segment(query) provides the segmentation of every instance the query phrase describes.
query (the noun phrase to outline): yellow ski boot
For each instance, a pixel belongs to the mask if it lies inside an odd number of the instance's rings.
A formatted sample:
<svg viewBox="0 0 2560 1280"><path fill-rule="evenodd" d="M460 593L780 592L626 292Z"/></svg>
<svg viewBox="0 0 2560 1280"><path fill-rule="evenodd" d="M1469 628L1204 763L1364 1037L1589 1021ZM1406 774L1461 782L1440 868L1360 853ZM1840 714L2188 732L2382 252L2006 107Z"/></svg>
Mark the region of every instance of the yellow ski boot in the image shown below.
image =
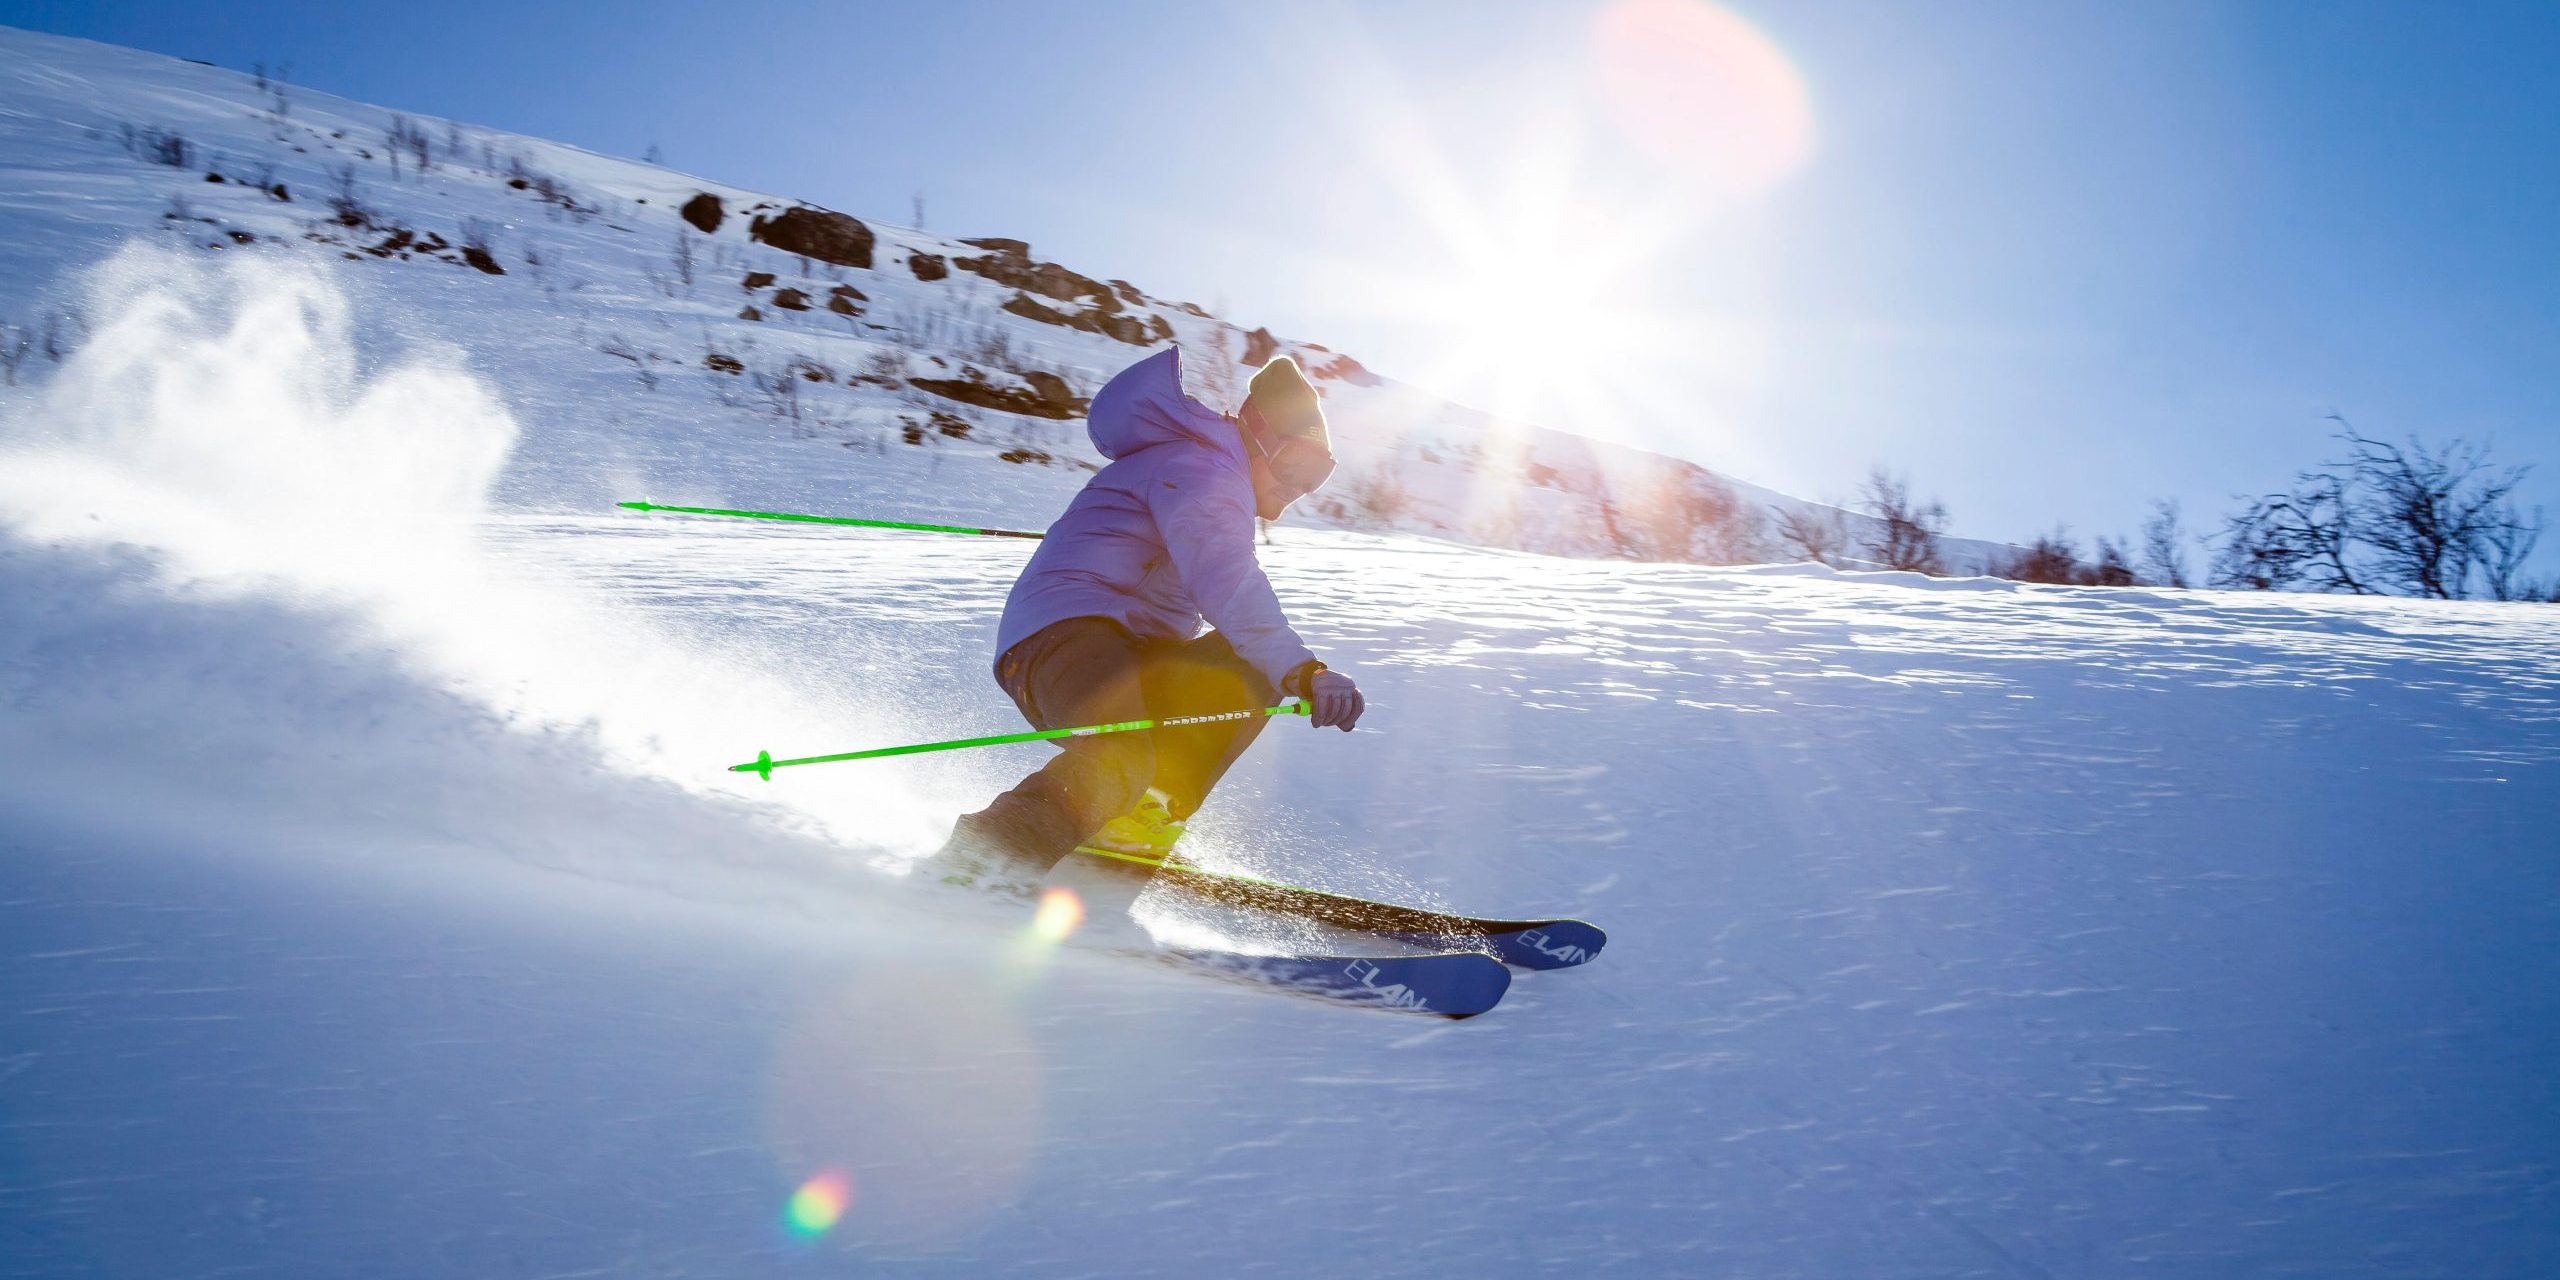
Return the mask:
<svg viewBox="0 0 2560 1280"><path fill-rule="evenodd" d="M1185 832L1185 824L1170 815L1168 796L1152 786L1130 811L1110 820L1085 842L1085 846L1106 852L1168 863L1179 861L1172 848Z"/></svg>

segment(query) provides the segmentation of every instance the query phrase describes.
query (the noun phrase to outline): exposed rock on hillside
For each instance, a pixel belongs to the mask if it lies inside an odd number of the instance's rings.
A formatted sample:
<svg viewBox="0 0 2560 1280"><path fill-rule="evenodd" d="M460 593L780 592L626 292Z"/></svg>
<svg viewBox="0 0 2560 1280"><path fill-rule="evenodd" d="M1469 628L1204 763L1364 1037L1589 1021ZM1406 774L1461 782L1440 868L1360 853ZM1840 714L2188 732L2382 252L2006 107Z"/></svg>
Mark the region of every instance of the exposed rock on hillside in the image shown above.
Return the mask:
<svg viewBox="0 0 2560 1280"><path fill-rule="evenodd" d="M963 242L992 250L988 255L956 259L952 265L1017 289L1066 302L1089 302L1093 308L1106 312L1119 312L1122 308L1121 300L1107 285L1057 264L1031 260L1026 244L1016 240L986 239Z"/></svg>
<svg viewBox="0 0 2560 1280"><path fill-rule="evenodd" d="M1143 322L1134 316L1090 309L1063 312L1044 305L1018 291L1001 306L1003 311L1032 320L1098 333L1135 346L1146 346L1172 338L1170 326L1159 316L1150 316Z"/></svg>
<svg viewBox="0 0 2560 1280"><path fill-rule="evenodd" d="M1278 354L1280 344L1267 328L1258 328L1246 334L1242 362L1246 366L1259 368Z"/></svg>
<svg viewBox="0 0 2560 1280"><path fill-rule="evenodd" d="M724 220L726 212L720 197L704 191L691 198L679 211L682 219L706 235L715 232Z"/></svg>
<svg viewBox="0 0 2560 1280"><path fill-rule="evenodd" d="M783 250L837 265L865 269L872 267L875 236L866 225L849 215L812 206L795 206L770 219L758 215L749 226L751 238Z"/></svg>
<svg viewBox="0 0 2560 1280"><path fill-rule="evenodd" d="M966 404L1030 416L1062 420L1083 416L1090 402L1075 395L1064 379L1053 373L1036 371L1021 375L1023 386L994 385L982 369L964 364L960 379L909 378L911 386Z"/></svg>
<svg viewBox="0 0 2560 1280"><path fill-rule="evenodd" d="M1382 384L1381 378L1364 367L1358 360L1347 354L1340 354L1308 371L1312 377L1341 380L1361 387L1374 387Z"/></svg>

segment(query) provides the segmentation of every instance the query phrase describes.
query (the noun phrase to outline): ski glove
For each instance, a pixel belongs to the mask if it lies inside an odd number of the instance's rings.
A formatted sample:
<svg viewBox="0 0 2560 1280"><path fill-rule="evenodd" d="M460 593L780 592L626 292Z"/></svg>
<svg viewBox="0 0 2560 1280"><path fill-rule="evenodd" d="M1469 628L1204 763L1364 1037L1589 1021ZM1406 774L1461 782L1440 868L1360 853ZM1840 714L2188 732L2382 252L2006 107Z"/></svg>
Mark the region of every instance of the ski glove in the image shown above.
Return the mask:
<svg viewBox="0 0 2560 1280"><path fill-rule="evenodd" d="M1319 668L1306 682L1313 726L1319 727L1337 727L1348 733L1353 729L1365 708L1365 701L1355 682L1347 676L1332 670Z"/></svg>

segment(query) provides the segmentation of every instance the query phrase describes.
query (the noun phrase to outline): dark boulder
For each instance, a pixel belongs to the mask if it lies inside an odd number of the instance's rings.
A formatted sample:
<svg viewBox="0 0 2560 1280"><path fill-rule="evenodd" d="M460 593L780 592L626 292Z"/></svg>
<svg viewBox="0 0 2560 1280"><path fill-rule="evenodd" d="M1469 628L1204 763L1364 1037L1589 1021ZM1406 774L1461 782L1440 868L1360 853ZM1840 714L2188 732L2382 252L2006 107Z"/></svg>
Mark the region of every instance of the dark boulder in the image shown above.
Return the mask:
<svg viewBox="0 0 2560 1280"><path fill-rule="evenodd" d="M916 253L909 255L908 264L911 271L918 280L929 282L945 279L949 273L947 262L942 256L933 254Z"/></svg>
<svg viewBox="0 0 2560 1280"><path fill-rule="evenodd" d="M751 238L785 251L841 266L869 269L872 265L875 236L867 226L849 215L811 206L795 206L770 219L759 216L749 225Z"/></svg>
<svg viewBox="0 0 2560 1280"><path fill-rule="evenodd" d="M1021 241L963 241L983 247L1001 245L1002 250L982 256L955 259L952 265L1005 285L1061 301L1084 302L1102 311L1116 312L1122 309L1121 299L1106 285L1054 263L1037 262L1028 258Z"/></svg>
<svg viewBox="0 0 2560 1280"><path fill-rule="evenodd" d="M809 309L808 295L804 291L794 288L787 288L776 291L770 300L772 305L779 309L794 311L805 311Z"/></svg>
<svg viewBox="0 0 2560 1280"><path fill-rule="evenodd" d="M1279 343L1267 328L1257 328L1246 335L1242 362L1245 366L1260 368L1278 354Z"/></svg>
<svg viewBox="0 0 2560 1280"><path fill-rule="evenodd" d="M715 232L724 220L726 212L720 197L704 191L696 195L680 208L680 216L688 223L703 233L708 234Z"/></svg>
<svg viewBox="0 0 2560 1280"><path fill-rule="evenodd" d="M1046 306L1017 291L1000 309L1009 313L1039 322L1097 333L1136 346L1148 346L1159 339L1151 328L1134 316L1090 310L1063 312ZM1165 337L1170 337L1170 330L1160 317L1150 317L1156 329L1161 329Z"/></svg>
<svg viewBox="0 0 2560 1280"><path fill-rule="evenodd" d="M742 288L751 291L769 287L775 283L777 277L771 272L750 272L745 274L742 283Z"/></svg>
<svg viewBox="0 0 2560 1280"><path fill-rule="evenodd" d="M973 366L963 366L962 377L951 379L909 378L911 386L965 404L1053 420L1082 416L1090 402L1073 395L1062 379L1048 372L1025 375L1025 386L1002 386L989 382L985 373Z"/></svg>

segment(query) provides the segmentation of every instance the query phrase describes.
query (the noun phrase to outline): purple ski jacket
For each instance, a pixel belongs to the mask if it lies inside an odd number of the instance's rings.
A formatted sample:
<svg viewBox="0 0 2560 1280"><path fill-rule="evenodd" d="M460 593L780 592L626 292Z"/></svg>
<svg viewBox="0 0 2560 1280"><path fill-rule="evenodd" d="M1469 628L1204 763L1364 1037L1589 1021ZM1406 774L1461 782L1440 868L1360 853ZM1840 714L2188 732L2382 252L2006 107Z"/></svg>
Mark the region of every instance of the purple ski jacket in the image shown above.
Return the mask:
<svg viewBox="0 0 2560 1280"><path fill-rule="evenodd" d="M1178 350L1169 349L1121 371L1094 396L1087 426L1096 448L1111 461L1087 483L1051 527L1010 592L998 631L997 658L1048 625L1076 617L1107 617L1140 638L1190 639L1200 633L1203 620L1224 634L1236 652L1279 687L1286 676L1313 656L1287 621L1254 553L1255 502L1241 435L1236 424L1182 393Z"/></svg>

